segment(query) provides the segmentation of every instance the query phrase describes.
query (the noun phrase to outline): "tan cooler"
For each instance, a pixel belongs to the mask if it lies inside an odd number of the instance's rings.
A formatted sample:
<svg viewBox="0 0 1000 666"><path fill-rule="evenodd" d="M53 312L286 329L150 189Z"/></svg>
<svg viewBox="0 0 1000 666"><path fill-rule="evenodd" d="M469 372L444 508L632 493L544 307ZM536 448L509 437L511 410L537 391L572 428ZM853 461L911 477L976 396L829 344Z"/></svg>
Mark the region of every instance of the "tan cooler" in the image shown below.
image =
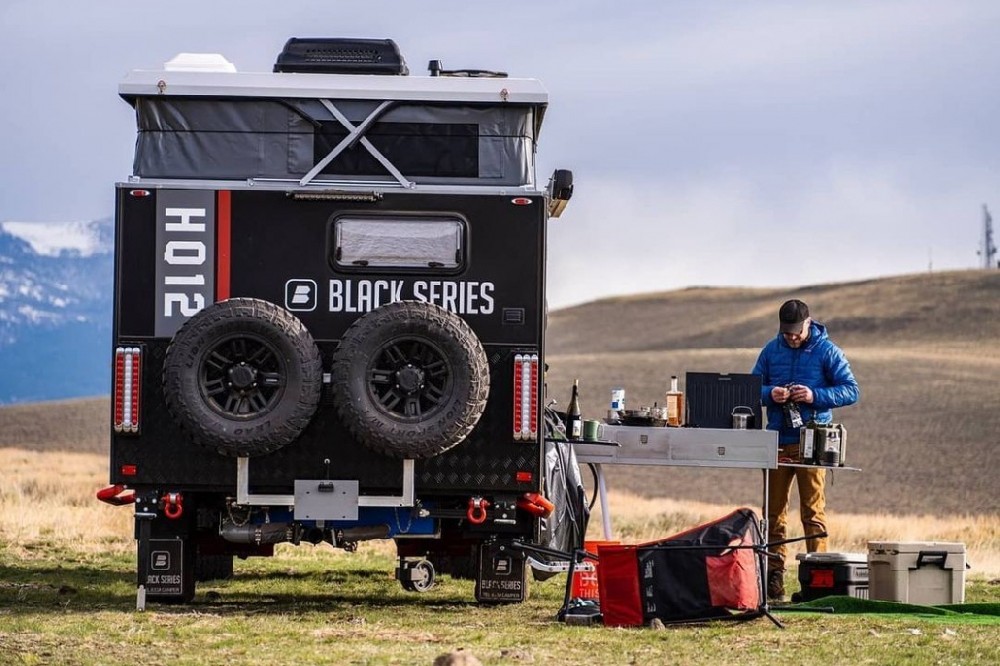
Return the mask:
<svg viewBox="0 0 1000 666"><path fill-rule="evenodd" d="M952 542L877 542L868 542L869 598L874 600L893 601L925 605L939 605L965 602L964 588L966 565L966 549L964 543Z"/></svg>

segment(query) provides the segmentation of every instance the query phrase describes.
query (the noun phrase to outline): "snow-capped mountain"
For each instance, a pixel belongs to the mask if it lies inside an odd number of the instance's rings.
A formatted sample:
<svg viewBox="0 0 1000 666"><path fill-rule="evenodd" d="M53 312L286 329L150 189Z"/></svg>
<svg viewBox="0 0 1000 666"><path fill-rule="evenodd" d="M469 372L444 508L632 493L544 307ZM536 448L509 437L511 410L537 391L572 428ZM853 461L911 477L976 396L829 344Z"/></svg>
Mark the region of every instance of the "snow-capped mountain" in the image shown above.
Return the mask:
<svg viewBox="0 0 1000 666"><path fill-rule="evenodd" d="M113 265L113 223L109 218L96 221L52 224L21 222L0 222L0 403L54 399L108 393L110 382L110 343Z"/></svg>

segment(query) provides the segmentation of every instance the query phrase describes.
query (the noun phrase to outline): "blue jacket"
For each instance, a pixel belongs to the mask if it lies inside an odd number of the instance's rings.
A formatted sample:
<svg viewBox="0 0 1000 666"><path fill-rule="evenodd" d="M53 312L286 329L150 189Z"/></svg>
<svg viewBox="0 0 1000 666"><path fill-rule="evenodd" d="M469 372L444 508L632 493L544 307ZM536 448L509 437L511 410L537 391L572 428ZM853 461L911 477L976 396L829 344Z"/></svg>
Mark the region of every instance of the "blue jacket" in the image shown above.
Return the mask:
<svg viewBox="0 0 1000 666"><path fill-rule="evenodd" d="M782 406L774 402L771 397L772 388L793 383L807 386L813 390L814 400L812 404L799 403L803 423L813 419L819 423L830 423L832 419L832 408L847 406L856 403L860 396L860 389L842 350L830 340L823 324L813 322L810 327L810 334L805 344L797 349L791 348L780 333L764 346L752 371L762 378L762 402L767 408L767 429L779 431L779 444L799 443L799 430L785 427Z"/></svg>

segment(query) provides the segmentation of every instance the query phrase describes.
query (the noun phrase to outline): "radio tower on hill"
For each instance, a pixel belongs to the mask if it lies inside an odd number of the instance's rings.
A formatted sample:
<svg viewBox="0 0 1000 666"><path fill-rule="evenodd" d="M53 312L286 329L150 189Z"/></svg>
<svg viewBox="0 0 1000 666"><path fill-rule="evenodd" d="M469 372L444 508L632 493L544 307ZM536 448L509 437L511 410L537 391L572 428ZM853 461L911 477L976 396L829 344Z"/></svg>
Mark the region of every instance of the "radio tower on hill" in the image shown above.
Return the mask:
<svg viewBox="0 0 1000 666"><path fill-rule="evenodd" d="M1000 264L994 261L997 252L997 248L994 243L993 238L992 218L985 203L983 206L983 233L981 241L981 249L978 253L983 259L982 268L988 269L995 268L1000 268Z"/></svg>

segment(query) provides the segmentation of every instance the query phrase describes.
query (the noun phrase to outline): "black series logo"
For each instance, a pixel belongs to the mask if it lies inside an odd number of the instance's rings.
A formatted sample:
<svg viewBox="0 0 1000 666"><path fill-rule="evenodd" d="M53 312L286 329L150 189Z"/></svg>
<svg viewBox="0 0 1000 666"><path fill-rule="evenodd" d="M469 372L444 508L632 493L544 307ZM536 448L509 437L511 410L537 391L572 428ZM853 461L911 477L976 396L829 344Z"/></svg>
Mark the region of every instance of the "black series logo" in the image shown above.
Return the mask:
<svg viewBox="0 0 1000 666"><path fill-rule="evenodd" d="M317 284L314 280L308 279L293 279L286 282L285 291L285 308L290 311L312 311L316 309L318 301L318 293Z"/></svg>

